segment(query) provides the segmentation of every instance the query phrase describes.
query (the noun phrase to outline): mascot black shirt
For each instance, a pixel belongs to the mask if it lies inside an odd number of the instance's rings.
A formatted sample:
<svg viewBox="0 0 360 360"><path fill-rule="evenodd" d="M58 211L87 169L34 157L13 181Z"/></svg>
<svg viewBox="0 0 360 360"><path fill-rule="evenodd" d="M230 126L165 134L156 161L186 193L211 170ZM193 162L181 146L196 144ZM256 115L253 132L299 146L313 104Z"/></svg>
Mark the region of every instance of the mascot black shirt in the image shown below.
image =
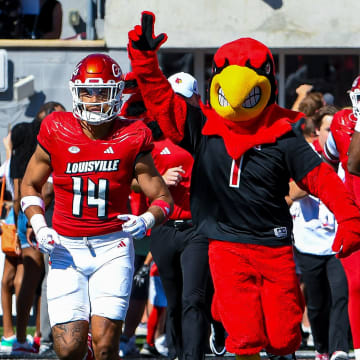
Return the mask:
<svg viewBox="0 0 360 360"><path fill-rule="evenodd" d="M191 209L193 221L199 231L209 238L234 242L258 244L271 246L286 245L291 243L292 233L292 218L285 197L289 192L288 182L292 179L298 182L309 172L321 163L321 159L305 140L301 133L290 131L277 139L275 143L259 145L245 152L240 159L232 159L227 153L223 140L220 136L205 136L201 134L201 128L206 120L203 115L201 122L198 110L189 105L184 138L180 145L184 147L194 155L195 159L192 176L191 193Z"/></svg>

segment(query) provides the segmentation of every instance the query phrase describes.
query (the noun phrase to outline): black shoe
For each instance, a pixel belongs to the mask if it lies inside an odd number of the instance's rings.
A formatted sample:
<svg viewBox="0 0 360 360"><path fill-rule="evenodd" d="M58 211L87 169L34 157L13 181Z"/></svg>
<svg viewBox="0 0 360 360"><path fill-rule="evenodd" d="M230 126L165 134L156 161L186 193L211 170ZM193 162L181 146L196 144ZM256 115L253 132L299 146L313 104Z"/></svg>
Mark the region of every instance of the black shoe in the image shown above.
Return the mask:
<svg viewBox="0 0 360 360"><path fill-rule="evenodd" d="M269 359L272 360L296 360L296 358L295 353L290 354L286 355L275 355L268 353L267 354Z"/></svg>
<svg viewBox="0 0 360 360"><path fill-rule="evenodd" d="M222 325L223 324L217 323L213 324L212 322L211 327L211 333L209 341L210 348L212 352L215 356L221 356L225 354L226 353L225 342L225 331Z"/></svg>
<svg viewBox="0 0 360 360"><path fill-rule="evenodd" d="M160 356L160 353L156 350L155 346L152 346L145 342L141 350L140 349L140 354L144 356Z"/></svg>

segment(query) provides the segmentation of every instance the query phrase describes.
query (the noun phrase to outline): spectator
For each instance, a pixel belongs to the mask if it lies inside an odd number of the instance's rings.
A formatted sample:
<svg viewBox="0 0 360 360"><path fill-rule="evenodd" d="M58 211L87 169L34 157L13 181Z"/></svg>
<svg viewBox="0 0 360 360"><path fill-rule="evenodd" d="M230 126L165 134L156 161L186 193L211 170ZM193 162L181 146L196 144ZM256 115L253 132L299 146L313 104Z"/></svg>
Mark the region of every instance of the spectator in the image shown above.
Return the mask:
<svg viewBox="0 0 360 360"><path fill-rule="evenodd" d="M27 240L27 221L25 215L20 209L20 187L28 162L34 151L37 143L36 138L39 131L42 120L49 114L54 111L65 111L64 107L60 104L56 102L48 102L41 107L35 119L30 123L22 123L15 125L11 132L12 148L12 153L10 165L10 175L14 183L14 210L18 234L21 245L21 254L23 262L24 272L22 284L17 299L17 315L16 322L17 342L14 344L13 351L30 353L37 352L39 348L40 338L40 310L37 308L40 304L40 286L44 273L44 266L43 255L35 249L31 247ZM29 319L31 306L34 304L35 297L39 300L36 309L37 316L34 343L26 335L26 331Z"/></svg>
<svg viewBox="0 0 360 360"><path fill-rule="evenodd" d="M3 311L3 335L1 339L1 345L0 349L1 353L11 353L13 345L16 341L16 336L13 328L12 313L12 296L15 291L16 298L17 300L19 293L23 276L23 264L21 256L20 258L21 252L20 243L18 243L18 256L9 256L5 254L3 272L1 284L1 303ZM12 145L11 142L11 132L3 140L6 151L6 161L1 167L1 169L5 175L6 186L10 191L12 200L14 196L14 192L11 179L9 175ZM6 221L13 224L15 221L13 207L11 207L9 215L7 217Z"/></svg>
<svg viewBox="0 0 360 360"><path fill-rule="evenodd" d="M21 37L21 7L20 0L0 0L0 39L15 39Z"/></svg>
<svg viewBox="0 0 360 360"><path fill-rule="evenodd" d="M22 0L23 6L23 17L22 21L23 31L23 37L33 39L56 39L60 38L62 29L62 4L57 0Z"/></svg>
<svg viewBox="0 0 360 360"><path fill-rule="evenodd" d="M336 258L331 248L335 235L335 219L333 215L320 200L307 194L293 182L290 185L290 197L294 202L291 209L294 220L294 251L297 264L301 272L301 278L305 285L305 292L308 312L316 353L315 360L327 360L331 354L331 360L348 358L349 344L349 324L347 308L348 302L348 292L346 276L340 260ZM319 147L323 149L333 116L339 110L333 106L323 106L314 116L315 129L319 134Z"/></svg>
<svg viewBox="0 0 360 360"><path fill-rule="evenodd" d="M150 278L149 301L151 305L151 310L148 318L147 327L147 333L146 340L140 352L141 355L150 356L168 356L168 348L166 343L165 326L165 322L167 302L163 287L161 281L156 264L152 260L152 255L149 253L143 265L150 267Z"/></svg>

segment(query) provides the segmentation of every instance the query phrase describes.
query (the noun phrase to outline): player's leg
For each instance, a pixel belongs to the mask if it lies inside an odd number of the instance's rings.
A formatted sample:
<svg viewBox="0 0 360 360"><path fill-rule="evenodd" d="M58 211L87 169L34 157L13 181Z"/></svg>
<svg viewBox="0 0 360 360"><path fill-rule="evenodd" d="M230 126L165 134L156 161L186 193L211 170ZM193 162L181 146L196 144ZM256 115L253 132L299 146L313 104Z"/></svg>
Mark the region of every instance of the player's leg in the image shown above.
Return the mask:
<svg viewBox="0 0 360 360"><path fill-rule="evenodd" d="M89 329L89 325L88 321L82 320L73 321L61 324L57 324L52 327L53 340L54 344L54 349L60 360L64 359L83 360L87 353L87 338Z"/></svg>
<svg viewBox="0 0 360 360"><path fill-rule="evenodd" d="M88 277L85 273L85 269L75 265L78 258L88 264L92 263L87 246L74 245L74 240L61 237L62 245L56 247L51 256L51 264L49 267L47 286L48 310L50 323L52 327L54 349L57 355L61 359L71 359L82 360L87 352L87 341L89 325L90 304L88 290Z"/></svg>
<svg viewBox="0 0 360 360"><path fill-rule="evenodd" d="M360 360L360 251L356 251L356 252L349 256L345 258L341 259L346 275L348 283L349 296L348 303L348 308L349 318L354 348L355 359Z"/></svg>
<svg viewBox="0 0 360 360"><path fill-rule="evenodd" d="M129 304L133 275L134 251L132 240L128 238L115 240L110 239L102 244L96 241L89 240L97 259L97 269L89 276L89 295L91 306L91 327L93 347L96 359L107 360L112 360L118 358L119 347L122 325L125 319ZM117 246L120 240L121 246Z"/></svg>
<svg viewBox="0 0 360 360"><path fill-rule="evenodd" d="M112 320L105 317L94 315L91 319L91 328L93 348L94 349L95 359L108 360L118 359L119 343L121 332L122 330L123 320Z"/></svg>

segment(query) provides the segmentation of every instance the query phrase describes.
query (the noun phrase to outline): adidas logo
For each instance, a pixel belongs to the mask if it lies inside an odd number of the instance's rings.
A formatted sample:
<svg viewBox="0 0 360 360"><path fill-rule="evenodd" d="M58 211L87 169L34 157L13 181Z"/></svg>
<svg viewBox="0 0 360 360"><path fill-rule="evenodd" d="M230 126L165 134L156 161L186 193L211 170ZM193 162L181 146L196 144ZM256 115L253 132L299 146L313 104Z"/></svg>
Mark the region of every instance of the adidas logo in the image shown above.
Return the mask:
<svg viewBox="0 0 360 360"><path fill-rule="evenodd" d="M118 243L118 248L121 247L126 247L126 243L125 245L124 241L121 240L119 244Z"/></svg>
<svg viewBox="0 0 360 360"><path fill-rule="evenodd" d="M113 154L114 152L111 146L110 146L103 152L109 154Z"/></svg>
<svg viewBox="0 0 360 360"><path fill-rule="evenodd" d="M159 153L162 155L167 155L171 154L170 150L166 147Z"/></svg>

